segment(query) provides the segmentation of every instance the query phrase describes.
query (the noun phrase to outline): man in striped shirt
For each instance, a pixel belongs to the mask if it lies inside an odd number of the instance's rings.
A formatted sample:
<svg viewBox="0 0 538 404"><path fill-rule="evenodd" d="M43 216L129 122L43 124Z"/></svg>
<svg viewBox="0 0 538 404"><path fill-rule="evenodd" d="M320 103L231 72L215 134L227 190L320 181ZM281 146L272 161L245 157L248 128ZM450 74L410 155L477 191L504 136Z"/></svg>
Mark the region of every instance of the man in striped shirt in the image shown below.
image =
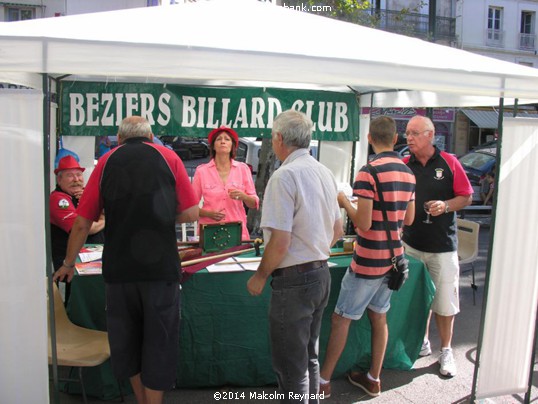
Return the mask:
<svg viewBox="0 0 538 404"><path fill-rule="evenodd" d="M396 126L393 118L382 116L371 121L368 141L372 146L376 155L370 164L375 168L382 189L378 190L374 179L367 166L362 167L357 175L353 186L354 195L358 197L356 209L342 192L338 196L339 205L344 208L356 227L358 235L352 262L342 281L340 293L332 318L332 326L325 359L321 371L321 381L320 392L324 392L327 398L330 394L330 379L345 346L351 321L360 319L367 310L372 330L372 358L369 373L351 372L348 376L348 380L371 396L378 396L381 390L380 375L388 338L386 314L390 307L390 299L392 292L388 287L389 273L392 267L391 258L392 254L389 245L378 192L382 190L389 221L393 251L398 258L405 254L399 235L404 224L409 225L414 221L415 207L414 200L415 178L412 172L399 158L393 147L397 140Z"/></svg>

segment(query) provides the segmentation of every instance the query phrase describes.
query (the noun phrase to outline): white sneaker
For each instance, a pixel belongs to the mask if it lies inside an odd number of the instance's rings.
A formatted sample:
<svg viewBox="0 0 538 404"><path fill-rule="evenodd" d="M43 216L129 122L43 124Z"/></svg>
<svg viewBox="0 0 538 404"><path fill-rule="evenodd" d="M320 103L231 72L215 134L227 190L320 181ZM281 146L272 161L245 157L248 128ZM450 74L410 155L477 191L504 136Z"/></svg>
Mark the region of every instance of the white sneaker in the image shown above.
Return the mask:
<svg viewBox="0 0 538 404"><path fill-rule="evenodd" d="M444 348L441 352L438 362L440 363L440 374L447 377L452 377L456 376L457 372L456 365L453 355L452 348Z"/></svg>
<svg viewBox="0 0 538 404"><path fill-rule="evenodd" d="M419 354L419 356L423 357L428 356L432 353L430 344L429 340L425 340L422 345Z"/></svg>

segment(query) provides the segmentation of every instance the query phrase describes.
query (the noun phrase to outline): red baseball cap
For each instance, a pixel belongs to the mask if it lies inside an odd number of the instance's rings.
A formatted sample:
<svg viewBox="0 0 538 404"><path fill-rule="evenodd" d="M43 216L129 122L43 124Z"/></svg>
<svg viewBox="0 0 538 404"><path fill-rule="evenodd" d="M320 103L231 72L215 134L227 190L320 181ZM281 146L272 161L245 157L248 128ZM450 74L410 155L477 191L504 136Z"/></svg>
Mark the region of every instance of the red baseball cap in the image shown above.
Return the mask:
<svg viewBox="0 0 538 404"><path fill-rule="evenodd" d="M225 126L221 126L221 127L214 129L209 133L208 138L209 144L212 144L214 137L218 134L222 132L225 132L229 134L234 141L235 145L236 148L238 144L238 134L232 129Z"/></svg>
<svg viewBox="0 0 538 404"><path fill-rule="evenodd" d="M78 169L82 171L82 172L86 170L82 166L81 168L77 160L71 155L67 155L60 160L58 166L53 172L57 175L60 171L70 169Z"/></svg>

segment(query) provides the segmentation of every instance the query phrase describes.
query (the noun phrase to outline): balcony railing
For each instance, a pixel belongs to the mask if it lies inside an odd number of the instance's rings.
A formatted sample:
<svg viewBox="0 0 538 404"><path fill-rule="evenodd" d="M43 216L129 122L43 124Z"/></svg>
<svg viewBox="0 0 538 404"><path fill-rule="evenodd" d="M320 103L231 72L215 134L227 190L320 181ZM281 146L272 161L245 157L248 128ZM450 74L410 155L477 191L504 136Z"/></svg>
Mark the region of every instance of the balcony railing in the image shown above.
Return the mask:
<svg viewBox="0 0 538 404"><path fill-rule="evenodd" d="M366 9L368 10L356 10L352 13L344 12L320 12L319 14L353 23L369 26L383 30L429 40L434 39L435 40L456 41L456 19L448 17L435 17L435 31L432 38L430 31L428 14L413 13L403 11ZM300 3L298 0L288 0L285 2L294 5Z"/></svg>
<svg viewBox="0 0 538 404"><path fill-rule="evenodd" d="M486 32L486 44L487 46L498 47L504 47L504 31L500 30L491 29L487 29Z"/></svg>
<svg viewBox="0 0 538 404"><path fill-rule="evenodd" d="M401 11L385 10L370 10L369 13L376 28L392 32L425 39L429 39L453 41L456 40L455 27L456 19L448 17L435 17L435 29L433 34L434 38L431 37L429 22L429 15L416 13L405 13Z"/></svg>
<svg viewBox="0 0 538 404"><path fill-rule="evenodd" d="M533 51L536 49L535 46L535 40L536 36L534 34L530 34L520 33L519 42L519 49L524 50L528 50Z"/></svg>

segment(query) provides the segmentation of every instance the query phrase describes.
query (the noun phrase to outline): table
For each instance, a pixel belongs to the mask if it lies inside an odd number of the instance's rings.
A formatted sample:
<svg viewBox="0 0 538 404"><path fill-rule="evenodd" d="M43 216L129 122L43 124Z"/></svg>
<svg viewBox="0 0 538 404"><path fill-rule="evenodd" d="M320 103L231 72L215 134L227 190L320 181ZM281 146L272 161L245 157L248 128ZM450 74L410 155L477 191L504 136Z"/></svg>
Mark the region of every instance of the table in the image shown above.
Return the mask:
<svg viewBox="0 0 538 404"><path fill-rule="evenodd" d="M252 297L247 293L246 284L253 272L209 273L204 269L194 274L183 286L178 374L178 388L206 387L227 385L246 386L261 386L277 383L271 365L268 316L270 287L266 286L262 296ZM410 263L410 276L403 288L393 294L388 314L389 338L384 364L385 368L409 370L418 357L435 288L423 263L408 256ZM81 326L106 331L104 282L101 276L76 276L72 282L72 291L67 310L72 321ZM334 378L341 377L352 368L368 368L370 355L370 326L366 315L360 320L352 323L346 347L335 371ZM330 320L338 295L341 281L352 256L338 256L330 259L337 265L330 268L332 279L331 295L323 318L320 339L320 359L323 360L330 331ZM110 370L110 363L106 363L97 368L87 370L85 376L87 393L105 400L118 396L117 384ZM122 385L123 392L131 390L126 380ZM69 390L74 393L78 386L72 385Z"/></svg>

